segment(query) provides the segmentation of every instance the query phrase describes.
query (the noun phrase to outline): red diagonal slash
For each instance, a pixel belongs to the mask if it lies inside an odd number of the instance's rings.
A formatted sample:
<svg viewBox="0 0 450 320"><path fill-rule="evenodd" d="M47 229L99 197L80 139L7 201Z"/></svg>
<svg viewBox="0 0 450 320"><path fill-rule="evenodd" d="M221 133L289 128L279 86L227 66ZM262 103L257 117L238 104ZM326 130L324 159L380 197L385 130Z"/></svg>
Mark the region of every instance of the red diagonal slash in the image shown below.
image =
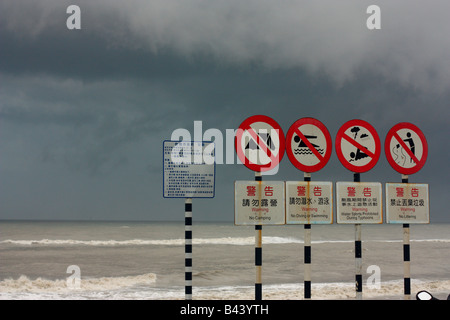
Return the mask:
<svg viewBox="0 0 450 320"><path fill-rule="evenodd" d="M264 151L271 160L271 162L275 161L276 160L276 156L274 155L273 154L266 144L264 140L260 138L251 126L250 126L247 128L246 129L259 147ZM270 164L271 163L267 164L270 165ZM262 144L261 142L262 140Z"/></svg>
<svg viewBox="0 0 450 320"><path fill-rule="evenodd" d="M365 147L360 144L357 142L352 138L346 134L344 132L343 137L343 138L354 146L359 149L372 158L374 158L375 154L373 153Z"/></svg>
<svg viewBox="0 0 450 320"><path fill-rule="evenodd" d="M403 148L408 154L416 164L416 166L419 162L419 161L415 155L414 155L410 149L400 137L396 131L395 133L394 131L393 136L400 144Z"/></svg>
<svg viewBox="0 0 450 320"><path fill-rule="evenodd" d="M314 154L319 159L320 163L324 158L317 150L309 141L301 132L299 129L300 128L295 128L295 132L300 138Z"/></svg>

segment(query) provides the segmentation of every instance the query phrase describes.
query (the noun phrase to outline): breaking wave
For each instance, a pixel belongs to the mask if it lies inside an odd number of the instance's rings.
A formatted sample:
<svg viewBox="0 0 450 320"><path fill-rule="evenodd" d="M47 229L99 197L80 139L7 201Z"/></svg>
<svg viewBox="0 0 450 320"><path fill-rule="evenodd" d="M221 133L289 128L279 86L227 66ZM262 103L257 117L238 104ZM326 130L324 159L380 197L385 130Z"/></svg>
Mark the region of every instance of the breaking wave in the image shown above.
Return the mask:
<svg viewBox="0 0 450 320"><path fill-rule="evenodd" d="M0 244L9 244L27 246L37 245L46 246L63 246L67 245L82 246L142 246L153 245L180 246L185 244L185 239L169 239L151 240L141 239L119 240L85 240L63 239L20 240L7 239L0 242ZM254 245L255 241L255 237L223 237L219 238L201 238L193 239L193 244L200 245ZM304 240L297 238L289 237L263 236L263 244L302 244ZM313 244L340 243L347 243L354 242L354 240L317 240L312 242ZM450 242L450 239L421 239L413 240L412 238L411 242L442 242L446 243ZM363 242L402 242L402 240L366 240Z"/></svg>
<svg viewBox="0 0 450 320"><path fill-rule="evenodd" d="M312 283L312 300L351 300L355 299L355 287L354 283ZM380 287L370 288L364 284L363 297L370 300L374 299L379 300L403 300L403 280L382 281ZM198 299L234 299L239 300L253 297L254 288L249 286L244 288L243 286L237 287L230 286L226 287L209 288L206 290L201 287L198 291ZM276 300L302 300L304 287L299 283L289 283L287 284L281 284L265 285L263 292L263 299ZM450 280L436 281L414 279L411 286L412 294L412 299L415 299L415 293L421 290L428 290L441 299L446 299L449 292Z"/></svg>
<svg viewBox="0 0 450 320"><path fill-rule="evenodd" d="M97 246L123 246L168 245L172 245L176 246L185 244L185 239L148 240L142 239L120 240L84 240L62 239L52 239L30 240L16 240L9 239L0 241L0 244L10 244L27 246L32 245L74 245ZM220 238L201 238L193 239L193 244L201 245L201 244L224 245L253 245L255 241L254 237L224 237ZM286 237L269 237L263 237L264 243L271 244L296 243L303 243L303 241L299 239Z"/></svg>
<svg viewBox="0 0 450 320"><path fill-rule="evenodd" d="M151 273L133 276L113 277L87 278L81 278L79 289L67 285L66 279L59 279L53 280L42 278L31 279L24 275L22 275L16 279L8 278L0 281L0 292L4 293L19 292L23 293L25 292L34 293L57 292L62 293L76 291L102 291L122 289L128 287L139 285L151 284L156 282L156 274Z"/></svg>
<svg viewBox="0 0 450 320"><path fill-rule="evenodd" d="M142 275L125 277L110 277L82 280L80 290L69 289L64 280L50 280L39 278L33 280L21 275L18 279L7 279L0 282L0 299L105 299L109 300L126 299L140 300L144 299L165 300L179 300L184 299L184 288L179 286L162 289L147 285L156 281L156 275L150 273ZM253 298L254 292L254 286L219 286L195 287L195 300L247 300ZM318 300L330 299L335 300L353 300L355 296L354 283L334 282L336 283L312 283L312 300ZM382 281L379 287L372 288L364 284L363 299L390 300L403 300L403 280L393 280L391 281ZM263 299L282 300L303 300L303 283L286 283L284 284L272 284L264 286ZM446 299L450 285L450 280L439 281L414 279L411 286L412 300L419 290L428 290L441 299Z"/></svg>

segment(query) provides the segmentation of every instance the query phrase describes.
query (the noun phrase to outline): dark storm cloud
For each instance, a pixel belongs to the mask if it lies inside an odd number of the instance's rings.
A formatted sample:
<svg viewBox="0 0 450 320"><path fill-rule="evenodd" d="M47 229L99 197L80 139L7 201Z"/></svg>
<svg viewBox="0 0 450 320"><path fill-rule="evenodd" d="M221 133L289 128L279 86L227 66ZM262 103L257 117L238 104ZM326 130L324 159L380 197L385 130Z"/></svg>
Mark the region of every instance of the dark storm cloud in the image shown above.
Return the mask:
<svg viewBox="0 0 450 320"><path fill-rule="evenodd" d="M157 132L170 121L169 116L172 107L165 102L158 92L158 88L151 88L147 83L114 81L95 82L89 84L79 80L65 80L48 77L23 77L2 76L3 87L0 93L2 104L0 114L2 121L13 124L20 131L24 127L46 128L53 134L60 137L56 143L52 137L41 137L35 136L35 143L42 146L45 152L43 158L64 160L71 168L79 170L84 167L88 169L90 173L95 173L103 164L108 162L121 147L131 141L139 141L143 136Z"/></svg>
<svg viewBox="0 0 450 320"><path fill-rule="evenodd" d="M194 60L208 56L218 63L239 66L257 63L271 70L301 68L313 75L322 74L340 83L357 78L359 70L363 68L388 80L419 88L442 90L448 89L449 59L447 53L450 48L450 42L446 34L448 21L446 13L450 6L446 1L430 1L426 5L419 1L377 1L382 10L382 31L369 31L366 26L368 1L291 1L282 5L274 1L202 1L198 0L178 1L110 1L77 1L82 11L82 30L75 32L65 29L66 8L70 3L66 1L41 1L37 2L9 1L2 2L2 36L8 44L13 39L11 51L5 46L14 66L20 69L20 63L14 63L14 57L26 65L22 58L28 51L30 68L41 68L55 73L58 68L74 72L81 67L82 73L97 70L101 74L109 70L111 74L147 70L147 75L158 74L158 65L166 72L174 68L177 72L177 61L173 59L164 63L148 53L166 57L168 53ZM36 50L36 54L31 54L26 48Z"/></svg>
<svg viewBox="0 0 450 320"><path fill-rule="evenodd" d="M169 138L173 130L184 127L192 132L194 120L203 120L203 128L234 129L248 116L259 113L273 117L287 130L296 119L306 116L316 117L328 127L333 139L340 125L352 118L361 118L375 125L382 140L389 129L398 122L409 121L419 126L428 138L430 151L428 164L413 178L432 184L436 206L442 209L449 176L446 165L450 159L443 146L449 134L450 62L450 39L445 33L450 28L446 13L450 7L447 1L376 1L255 1L145 0L125 1L113 0L84 1L5 1L0 2L0 124L3 180L11 186L1 200L8 212L19 211L15 205L21 190L34 187L39 189L23 212L32 212L32 205L59 195L62 201L54 206L78 217L79 201L86 203L84 210L106 217L123 218L127 196L133 203L134 218L163 219L158 215L150 217L146 213L150 201L154 210L166 212L173 202L161 201L161 141ZM247 169L234 165L218 167L218 196L214 201L227 203L233 200L229 187L238 174L248 173ZM325 180L347 179L349 174L333 156L329 165L318 176ZM399 180L383 157L375 169L365 177L378 181ZM366 28L367 8L371 4L380 5L382 12L381 30L370 31ZM81 30L68 30L66 9L71 3L81 7ZM286 179L299 174L284 158L278 179ZM225 211L228 220L231 208L225 207L210 219L219 219ZM59 186L68 180L74 191L63 192ZM95 202L97 192L102 202Z"/></svg>

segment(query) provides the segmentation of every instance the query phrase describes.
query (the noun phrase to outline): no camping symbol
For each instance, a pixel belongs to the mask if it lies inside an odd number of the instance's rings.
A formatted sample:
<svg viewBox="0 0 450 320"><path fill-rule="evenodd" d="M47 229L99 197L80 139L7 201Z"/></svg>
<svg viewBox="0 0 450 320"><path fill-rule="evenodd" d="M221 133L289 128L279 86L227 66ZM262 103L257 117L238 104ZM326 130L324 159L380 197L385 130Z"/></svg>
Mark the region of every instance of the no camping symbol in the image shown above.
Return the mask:
<svg viewBox="0 0 450 320"><path fill-rule="evenodd" d="M235 141L235 149L240 161L248 168L254 171L263 172L274 169L280 163L285 151L285 137L282 129L278 123L270 117L262 115L256 115L250 117L243 121L236 132Z"/></svg>
<svg viewBox="0 0 450 320"><path fill-rule="evenodd" d="M386 157L393 169L402 174L407 175L418 172L424 165L426 161L428 153L428 146L425 136L419 128L411 123L404 122L398 124L391 128L386 137L385 142L385 151Z"/></svg>
<svg viewBox="0 0 450 320"><path fill-rule="evenodd" d="M349 170L356 173L360 173L368 171L374 167L378 160L381 152L381 146L379 137L375 129L370 124L365 121L356 119L347 122L339 128L336 138L336 153L341 163Z"/></svg>
<svg viewBox="0 0 450 320"><path fill-rule="evenodd" d="M310 173L315 172L323 168L331 157L332 147L331 137L326 127L319 121L313 118L303 118L296 121L289 129L286 136L286 152L292 164L301 171Z"/></svg>

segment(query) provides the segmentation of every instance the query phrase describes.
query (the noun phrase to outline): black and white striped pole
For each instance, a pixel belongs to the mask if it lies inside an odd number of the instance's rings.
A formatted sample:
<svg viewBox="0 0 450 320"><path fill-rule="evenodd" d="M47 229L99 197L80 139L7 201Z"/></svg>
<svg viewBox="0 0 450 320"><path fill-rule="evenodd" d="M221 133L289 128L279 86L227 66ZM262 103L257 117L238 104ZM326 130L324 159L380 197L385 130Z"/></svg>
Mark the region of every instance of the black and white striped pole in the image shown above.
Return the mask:
<svg viewBox="0 0 450 320"><path fill-rule="evenodd" d="M192 300L192 198L186 198L185 201L185 300Z"/></svg>
<svg viewBox="0 0 450 320"><path fill-rule="evenodd" d="M304 227L304 299L311 299L311 224L305 224ZM304 174L304 181L311 181L311 174L306 172Z"/></svg>
<svg viewBox="0 0 450 320"><path fill-rule="evenodd" d="M404 300L410 300L411 296L411 290L410 267L410 224L403 224L403 250L404 272ZM408 175L402 175L402 183L408 183Z"/></svg>
<svg viewBox="0 0 450 320"><path fill-rule="evenodd" d="M255 300L262 300L262 225L255 225L255 269L256 273L255 286ZM261 172L255 171L255 181L262 181L262 176Z"/></svg>
<svg viewBox="0 0 450 320"><path fill-rule="evenodd" d="M362 276L362 252L361 229L361 224L355 224L355 280L356 300L362 300L362 290L363 285ZM360 173L354 173L354 182L360 182Z"/></svg>

